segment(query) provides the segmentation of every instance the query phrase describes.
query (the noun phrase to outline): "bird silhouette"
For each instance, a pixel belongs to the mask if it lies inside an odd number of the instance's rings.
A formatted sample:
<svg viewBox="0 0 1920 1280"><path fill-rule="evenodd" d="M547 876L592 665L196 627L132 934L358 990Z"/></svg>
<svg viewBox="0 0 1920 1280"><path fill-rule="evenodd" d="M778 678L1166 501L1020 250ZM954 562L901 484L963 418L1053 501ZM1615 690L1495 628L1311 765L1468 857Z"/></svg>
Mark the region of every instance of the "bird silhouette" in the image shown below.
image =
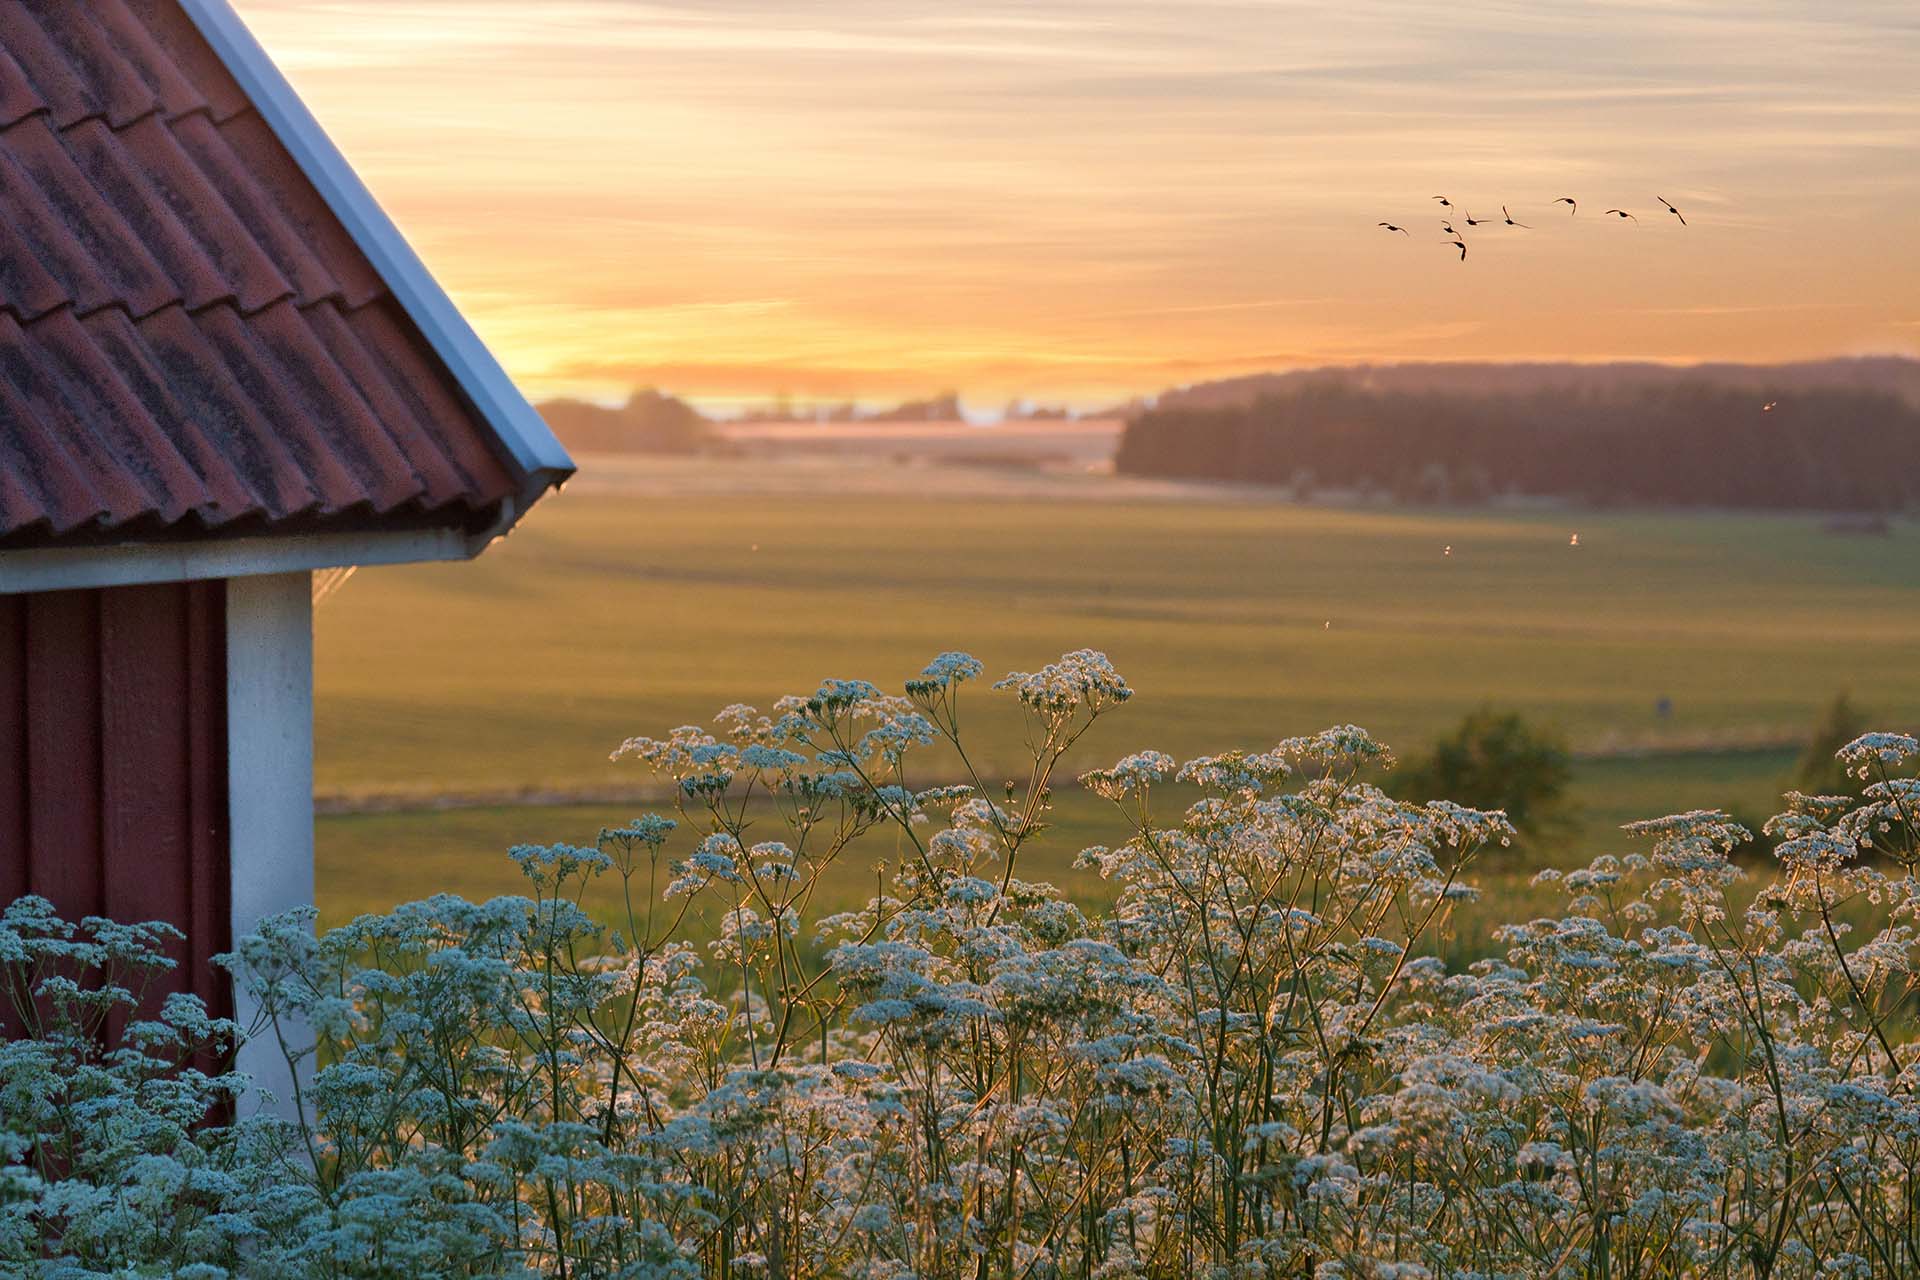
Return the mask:
<svg viewBox="0 0 1920 1280"><path fill-rule="evenodd" d="M1457 247L1460 253L1460 261L1464 262L1467 255L1467 246L1463 239L1456 239L1450 243L1455 247Z"/></svg>
<svg viewBox="0 0 1920 1280"><path fill-rule="evenodd" d="M1470 213L1464 214L1465 220L1470 227L1484 224L1492 220L1477 220L1472 217Z"/></svg>
<svg viewBox="0 0 1920 1280"><path fill-rule="evenodd" d="M1668 212L1674 215L1680 222L1683 226L1687 225L1684 216L1681 215L1679 210L1663 197L1656 197L1666 208Z"/></svg>
<svg viewBox="0 0 1920 1280"><path fill-rule="evenodd" d="M1433 196L1432 198L1440 203L1443 208L1451 208L1453 207L1449 199L1443 196Z"/></svg>
<svg viewBox="0 0 1920 1280"><path fill-rule="evenodd" d="M1519 227L1530 229L1529 225L1520 223L1513 219L1504 204L1502 208L1505 224L1509 226Z"/></svg>
<svg viewBox="0 0 1920 1280"><path fill-rule="evenodd" d="M1406 229L1391 223L1385 221L1376 224L1392 232L1396 232L1410 236L1410 233Z"/></svg>
<svg viewBox="0 0 1920 1280"><path fill-rule="evenodd" d="M1554 203L1567 203L1570 207L1570 216L1577 213L1577 201L1571 197L1563 197L1554 201Z"/></svg>
<svg viewBox="0 0 1920 1280"><path fill-rule="evenodd" d="M1629 212L1616 208L1605 211L1605 215L1616 215L1623 219L1631 219L1637 221L1637 217Z"/></svg>
<svg viewBox="0 0 1920 1280"><path fill-rule="evenodd" d="M1458 237L1459 234L1452 225L1450 221L1443 220L1443 229L1448 235Z"/></svg>

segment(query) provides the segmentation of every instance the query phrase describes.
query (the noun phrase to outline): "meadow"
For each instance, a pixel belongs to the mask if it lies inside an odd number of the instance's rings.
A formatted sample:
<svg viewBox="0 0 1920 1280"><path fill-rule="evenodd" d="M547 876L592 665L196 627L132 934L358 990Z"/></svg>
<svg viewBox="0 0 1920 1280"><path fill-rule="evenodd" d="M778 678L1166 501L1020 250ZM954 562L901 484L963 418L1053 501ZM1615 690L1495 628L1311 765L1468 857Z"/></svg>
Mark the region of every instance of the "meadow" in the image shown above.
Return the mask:
<svg viewBox="0 0 1920 1280"><path fill-rule="evenodd" d="M991 477L939 468L789 468L776 480L749 463L687 461L586 474L477 562L362 571L316 612L320 907L329 921L444 889L479 896L516 887L504 848L519 841L583 840L647 807L644 776L607 756L625 737L705 720L722 705L811 690L823 676L862 677L894 689L939 650L965 647L996 672L1036 667L1072 647L1102 648L1141 693L1086 742L1073 764L1088 769L1143 746L1185 755L1270 742L1338 722L1359 722L1408 757L1476 705L1497 704L1560 727L1580 757L1573 796L1582 823L1567 841L1528 856L1561 864L1622 846L1620 821L1709 805L1763 818L1819 708L1844 687L1892 729L1920 723L1920 667L1910 657L1920 610L1920 531L1902 523L1888 538L1827 535L1816 519L1719 514L1421 511L1294 506L1241 490L1141 488L1081 475L1007 486L1018 498L992 498ZM1067 865L1110 821L1091 798L1066 792L1044 843L1045 873L1095 901L1102 888ZM1507 901L1524 868L1493 879ZM974 715L1006 714L983 692Z"/></svg>

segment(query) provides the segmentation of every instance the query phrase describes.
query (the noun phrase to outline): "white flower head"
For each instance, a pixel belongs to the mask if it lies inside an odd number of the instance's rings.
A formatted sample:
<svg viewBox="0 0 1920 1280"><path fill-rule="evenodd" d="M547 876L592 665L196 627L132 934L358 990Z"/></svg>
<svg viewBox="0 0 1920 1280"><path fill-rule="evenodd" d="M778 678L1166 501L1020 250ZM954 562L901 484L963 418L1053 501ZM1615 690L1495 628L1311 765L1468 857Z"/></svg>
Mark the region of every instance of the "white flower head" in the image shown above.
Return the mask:
<svg viewBox="0 0 1920 1280"><path fill-rule="evenodd" d="M1035 672L1013 672L994 684L993 689L1012 689L1022 702L1033 709L1051 715L1068 715L1082 708L1097 712L1130 699L1134 693L1103 652L1084 649L1071 652Z"/></svg>
<svg viewBox="0 0 1920 1280"><path fill-rule="evenodd" d="M1864 780L1872 777L1876 766L1884 768L1897 767L1920 752L1920 741L1910 735L1898 733L1871 732L1862 735L1844 746L1836 754L1836 758L1844 764L1850 774Z"/></svg>
<svg viewBox="0 0 1920 1280"><path fill-rule="evenodd" d="M1135 753L1122 759L1108 769L1091 771L1080 776L1081 785L1108 800L1118 800L1168 778L1176 768L1173 758L1162 752L1149 750Z"/></svg>
<svg viewBox="0 0 1920 1280"><path fill-rule="evenodd" d="M949 651L940 654L924 668L919 677L907 682L906 689L910 697L926 698L978 677L984 669L983 664L971 655L957 651Z"/></svg>

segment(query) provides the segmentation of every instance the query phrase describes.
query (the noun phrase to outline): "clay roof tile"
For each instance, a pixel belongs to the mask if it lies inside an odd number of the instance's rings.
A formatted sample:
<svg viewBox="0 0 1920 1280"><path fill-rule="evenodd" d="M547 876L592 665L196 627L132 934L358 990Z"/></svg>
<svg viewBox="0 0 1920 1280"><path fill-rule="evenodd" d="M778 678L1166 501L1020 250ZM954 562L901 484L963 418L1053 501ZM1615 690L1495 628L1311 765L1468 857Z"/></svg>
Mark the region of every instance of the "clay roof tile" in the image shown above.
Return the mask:
<svg viewBox="0 0 1920 1280"><path fill-rule="evenodd" d="M329 202L177 0L17 0L0 5L0 549L142 539L450 525L470 532L487 526L525 481L509 444L426 336Z"/></svg>

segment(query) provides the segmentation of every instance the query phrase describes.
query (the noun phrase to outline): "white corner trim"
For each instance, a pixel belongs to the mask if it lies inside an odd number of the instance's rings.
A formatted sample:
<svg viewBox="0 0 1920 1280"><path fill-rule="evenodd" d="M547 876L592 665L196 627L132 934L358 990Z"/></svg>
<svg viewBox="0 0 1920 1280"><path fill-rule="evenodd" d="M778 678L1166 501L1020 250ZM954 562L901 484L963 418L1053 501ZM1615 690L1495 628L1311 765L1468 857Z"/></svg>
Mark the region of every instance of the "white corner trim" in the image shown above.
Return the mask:
<svg viewBox="0 0 1920 1280"><path fill-rule="evenodd" d="M227 0L182 0L182 7L363 252L522 469L528 484L518 508L522 513L546 488L564 481L575 469L570 457L431 274Z"/></svg>
<svg viewBox="0 0 1920 1280"><path fill-rule="evenodd" d="M231 937L237 942L269 915L311 905L315 895L314 859L312 603L309 573L299 572L230 579L227 585L226 614L230 912ZM292 1118L294 1078L271 1034L242 1047L237 1066L276 1098L275 1112ZM235 991L236 1017L242 1027L250 1026L258 1008L239 990Z"/></svg>
<svg viewBox="0 0 1920 1280"><path fill-rule="evenodd" d="M234 579L352 565L376 565L471 558L482 549L495 530L475 538L451 529L367 534L332 534L267 537L171 544L126 544L97 547L0 550L0 595L30 592L220 578Z"/></svg>

